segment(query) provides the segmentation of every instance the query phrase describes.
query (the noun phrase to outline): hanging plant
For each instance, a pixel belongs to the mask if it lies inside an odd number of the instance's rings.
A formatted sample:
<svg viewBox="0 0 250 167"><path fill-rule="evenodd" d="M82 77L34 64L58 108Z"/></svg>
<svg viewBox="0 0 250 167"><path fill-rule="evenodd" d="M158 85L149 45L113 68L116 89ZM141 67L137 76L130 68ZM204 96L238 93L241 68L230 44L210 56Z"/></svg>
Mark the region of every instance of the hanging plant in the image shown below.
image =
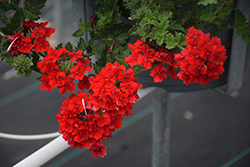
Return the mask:
<svg viewBox="0 0 250 167"><path fill-rule="evenodd" d="M0 44L1 48L0 59L7 62L11 66L16 68L18 76L24 74L28 77L34 70L42 75L37 79L41 81L40 89L50 92L53 88L57 87L60 93L73 92L76 88L80 89L77 94L71 94L68 99L64 99L60 108L60 113L56 115L60 127L59 132L72 148L88 148L94 157L104 157L106 153L106 147L103 143L106 138L111 138L114 131L122 127L122 121L124 117L132 114L133 104L139 99L138 90L143 86L137 82L136 75L145 70L150 70L150 75L155 82L163 82L169 75L174 79L180 78L184 84L199 83L205 86L213 79L217 79L225 70L223 65L227 57L225 48L221 43L221 39L217 37L224 29L235 28L245 43L250 43L249 27L244 16L241 11L235 8L234 0L194 0L190 1L178 0L104 0L95 0L95 3L101 6L92 16L86 24L79 20L79 28L72 36L80 38L76 48L69 43L64 46L60 43L57 47L52 48L47 38L54 33L56 29L47 26L48 22L38 22L40 11L45 5L46 0L25 0L23 7L19 7L20 0L0 0L0 18L4 26L0 28ZM138 35L138 40L134 43L129 43L132 35ZM83 37L85 33L90 33L90 39L86 42ZM6 17L6 11L15 10L14 14ZM100 55L99 59L94 62L90 59L95 55ZM129 20L133 20L133 24L128 24ZM210 30L204 34L204 29Z"/></svg>

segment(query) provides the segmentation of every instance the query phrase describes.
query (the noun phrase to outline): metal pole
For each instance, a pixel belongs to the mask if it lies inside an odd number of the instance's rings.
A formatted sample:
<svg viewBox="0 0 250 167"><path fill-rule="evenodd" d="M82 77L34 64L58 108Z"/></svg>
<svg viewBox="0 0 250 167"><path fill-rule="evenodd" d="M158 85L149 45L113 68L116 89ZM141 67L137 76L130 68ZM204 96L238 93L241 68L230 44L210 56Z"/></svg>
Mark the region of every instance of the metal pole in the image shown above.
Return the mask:
<svg viewBox="0 0 250 167"><path fill-rule="evenodd" d="M62 1L60 0L55 0L54 3L54 11L53 9L54 15L54 19L53 19L55 24L56 32L56 44L62 43L64 39L62 38L64 37L63 32L63 20L62 22L63 17L62 6Z"/></svg>
<svg viewBox="0 0 250 167"><path fill-rule="evenodd" d="M169 96L169 92L164 89L160 88L157 88L154 92L153 107L154 111L153 112L153 126L152 131L153 129L152 136L153 143L152 154L152 167L169 167L170 162L169 158L170 142L170 112L168 108L170 99Z"/></svg>
<svg viewBox="0 0 250 167"><path fill-rule="evenodd" d="M16 167L37 167L41 166L59 154L65 150L70 147L60 135L59 137L58 137L49 143L38 150L21 161L15 165L13 166Z"/></svg>

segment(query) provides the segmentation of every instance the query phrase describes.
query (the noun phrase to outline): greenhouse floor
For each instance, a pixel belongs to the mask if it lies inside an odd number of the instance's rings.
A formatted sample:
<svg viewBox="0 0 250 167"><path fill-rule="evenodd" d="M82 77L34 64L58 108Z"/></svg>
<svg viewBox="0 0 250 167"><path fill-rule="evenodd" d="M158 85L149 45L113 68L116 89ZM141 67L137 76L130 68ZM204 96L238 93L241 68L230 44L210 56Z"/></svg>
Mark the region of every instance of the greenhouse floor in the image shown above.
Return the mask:
<svg viewBox="0 0 250 167"><path fill-rule="evenodd" d="M245 167L250 166L250 99L249 97L250 87L247 86L250 84L250 68L248 67L245 73L243 85L237 98L221 94L213 90L206 90L194 92L184 93L170 101L171 123L171 130L170 167L215 167L220 166ZM67 98L69 94L60 95L56 89L49 92L39 90L40 83L34 79L39 76L33 73L30 78L21 77L9 79L3 77L4 72L11 69L5 62L0 62L0 93L0 105L1 109L0 116L0 132L14 134L41 134L55 132L59 129L55 114L59 112L59 107L63 98ZM125 166L138 167L151 167L152 140L152 115L151 111L152 103L152 94L150 94L138 102L133 109L133 114L124 120L124 128L115 133L112 139L106 139L107 150L108 154L103 158L93 158L90 152L83 150L70 148L44 165L46 167L52 167L61 166L65 167L80 166L94 167L99 166L106 167L121 167ZM29 141L12 140L0 138L0 166L7 167L13 165L29 155L53 139ZM139 116L137 121L134 121L133 115ZM171 95L176 96L173 92Z"/></svg>

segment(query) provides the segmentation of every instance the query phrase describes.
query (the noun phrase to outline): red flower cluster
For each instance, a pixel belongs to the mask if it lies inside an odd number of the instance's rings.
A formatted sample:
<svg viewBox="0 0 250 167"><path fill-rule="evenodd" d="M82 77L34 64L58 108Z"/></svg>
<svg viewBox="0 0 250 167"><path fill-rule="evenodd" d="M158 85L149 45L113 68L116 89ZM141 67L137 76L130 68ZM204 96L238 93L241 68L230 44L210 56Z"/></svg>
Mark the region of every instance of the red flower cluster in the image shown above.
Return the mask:
<svg viewBox="0 0 250 167"><path fill-rule="evenodd" d="M144 67L146 70L151 68L152 68L152 63L155 62L155 64L159 63L161 63L157 65L152 69L151 69L150 74L154 78L154 82L161 82L165 79L167 78L166 72L167 68L161 64L168 64L168 72L167 72L173 79L177 79L177 74L174 70L178 67L175 63L174 57L174 53L168 51L165 47L158 46L155 50L152 44L147 41L145 44L142 40L138 40L133 44L128 44L132 53L133 54L125 58L125 62L131 66L132 67L138 64Z"/></svg>
<svg viewBox="0 0 250 167"><path fill-rule="evenodd" d="M210 34L204 34L201 30L197 30L193 27L190 27L186 36L187 45L185 49L181 51L181 53L175 55L175 59L177 63L181 70L178 74L178 77L187 85L195 82L200 83L204 86L208 84L212 79L218 79L219 77L224 71L223 65L227 57L226 55L226 51L225 47L221 45L221 40L217 37L213 37L210 41Z"/></svg>
<svg viewBox="0 0 250 167"><path fill-rule="evenodd" d="M30 53L32 49L36 52L45 52L50 46L49 42L47 40L46 42L46 37L48 37L55 32L55 29L53 28L47 27L45 26L49 23L47 22L37 23L33 21L28 21L24 23L23 22L24 30L22 31L28 30L29 34L29 36L23 36L21 31L15 32L15 35L8 35L8 41L11 43L9 49L9 53L13 55L14 54L19 55L17 54L24 53Z"/></svg>
<svg viewBox="0 0 250 167"><path fill-rule="evenodd" d="M71 52L67 51L64 47L58 50L51 48L49 48L46 56L43 60L38 62L37 66L43 74L41 77L41 81L42 83L40 87L41 90L46 90L50 92L54 87L58 87L61 94L64 94L68 89L68 92L72 92L74 91L76 87L73 82L75 81L73 80L79 80L79 84L78 85L79 89L83 90L84 89L88 89L89 87L88 77L84 74L88 71L89 73L92 69L89 65L90 61L87 59L83 59L82 52L84 51L80 50L79 50L75 52ZM69 57L70 61L67 60L67 56Z"/></svg>
<svg viewBox="0 0 250 167"><path fill-rule="evenodd" d="M94 77L92 75L89 79L90 83L90 88L93 92L90 97L90 102L87 107L88 108L96 111L100 109L103 111L111 111L115 110L120 115L130 115L132 107L131 108L128 106L133 106L133 103L139 98L137 92L143 85L136 83L137 80L134 75L134 71L131 69L126 70L125 66L121 65L117 62L113 63L115 64L107 63L106 65L101 71L101 72Z"/></svg>
<svg viewBox="0 0 250 167"><path fill-rule="evenodd" d="M69 100L65 99L63 101L63 106L60 107L61 113L57 114L57 118L60 126L60 133L63 134L63 138L73 147L86 148L93 152L93 157L106 156L106 146L102 145L106 137L111 138L114 131L122 126L122 122L123 116L132 114L131 109L133 108L133 104L139 97L137 93L138 89L142 87L142 86L134 81L138 80L134 76L134 71L131 69L126 70L125 66L119 65L116 61L114 64L109 63L103 68L101 72L94 77L93 76L89 78L91 91L86 96L85 92L80 92L76 95L72 94Z"/></svg>

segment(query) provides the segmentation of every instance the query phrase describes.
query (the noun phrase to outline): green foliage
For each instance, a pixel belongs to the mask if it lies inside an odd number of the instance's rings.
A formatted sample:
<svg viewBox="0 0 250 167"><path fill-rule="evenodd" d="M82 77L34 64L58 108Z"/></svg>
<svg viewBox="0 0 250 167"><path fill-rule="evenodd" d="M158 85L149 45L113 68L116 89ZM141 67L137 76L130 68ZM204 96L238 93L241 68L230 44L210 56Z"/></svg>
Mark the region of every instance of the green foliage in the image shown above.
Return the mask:
<svg viewBox="0 0 250 167"><path fill-rule="evenodd" d="M45 6L46 0L25 0L24 5L24 9L25 9L34 15L38 16L37 17L33 19L35 20L39 19L39 15L41 14L40 10Z"/></svg>
<svg viewBox="0 0 250 167"><path fill-rule="evenodd" d="M218 0L199 0L198 5L202 5L207 6L209 4L217 4L218 2Z"/></svg>
<svg viewBox="0 0 250 167"><path fill-rule="evenodd" d="M29 58L24 55L25 54L20 54L22 55L19 55L15 57L13 57L12 62L12 66L15 67L16 71L17 69L17 72L15 76L19 76L23 74L24 72L26 77L27 77L31 74L32 58Z"/></svg>
<svg viewBox="0 0 250 167"><path fill-rule="evenodd" d="M77 46L76 50L86 50L87 47L85 42L83 38L80 38L78 43Z"/></svg>
<svg viewBox="0 0 250 167"><path fill-rule="evenodd" d="M40 72L40 70L37 66L37 64L39 60L39 56L34 50L32 53L32 62L33 66L32 64L31 69L37 72Z"/></svg>
<svg viewBox="0 0 250 167"><path fill-rule="evenodd" d="M128 45L130 41L129 35L139 35L142 40L151 39L154 43L154 48L158 45L163 46L169 50L174 52L186 46L186 40L185 36L189 27L192 26L201 30L210 29L211 35L218 35L225 29L234 27L237 29L236 33L241 36L244 43L250 43L250 31L244 15L238 10L235 11L235 16L231 17L231 13L235 10L234 0L191 0L190 1L180 0L95 0L95 4L100 4L100 8L92 16L90 21L84 22L79 19L78 28L73 34L74 37L80 37L75 50L69 41L65 47L68 51L80 50L84 50L88 57L92 55L97 55L101 57L95 62L91 62L91 66L94 68L97 75L107 62L113 62L118 61L120 64L127 65L123 59L131 54ZM7 49L10 43L5 35L13 35L15 31L22 30L23 28L21 23L28 20L35 20L39 19L40 12L47 0L24 0L24 4L21 9L20 0L2 0L0 4L0 19L5 26L0 28L0 41L1 51ZM34 52L28 54L24 54L16 56L1 52L0 56L0 60L4 60L9 64L18 70L18 75L25 73L26 76L30 75L31 70L40 72L36 66L40 56ZM60 68L67 70L72 64L66 62ZM139 73L142 69L140 65L134 67L135 73ZM6 13L11 10L14 13L7 17ZM59 49L64 46L60 43L55 49ZM133 22L126 19L133 19ZM96 19L91 19L94 15Z"/></svg>
<svg viewBox="0 0 250 167"><path fill-rule="evenodd" d="M13 16L8 23L6 23L5 27L6 25L6 27L4 31L2 31L6 34L14 34L14 31L17 31L21 29L21 21L24 21L24 17L25 19L24 15L21 10L17 10Z"/></svg>
<svg viewBox="0 0 250 167"><path fill-rule="evenodd" d="M71 43L69 42L68 42L65 47L66 49L67 50L71 52L73 52L73 47Z"/></svg>
<svg viewBox="0 0 250 167"><path fill-rule="evenodd" d="M249 44L250 42L250 36L249 31L250 33L249 24L248 22L247 24L245 17L241 11L237 10L235 12L235 28L237 29L236 34L241 36L242 40L246 43Z"/></svg>
<svg viewBox="0 0 250 167"><path fill-rule="evenodd" d="M78 25L79 29L74 32L73 35L74 37L78 37L83 36L84 33L89 32L90 32L91 26L91 22L89 22L85 25L81 19L80 18Z"/></svg>
<svg viewBox="0 0 250 167"><path fill-rule="evenodd" d="M5 61L12 58L12 55L8 53L1 53L0 56L0 60L5 60Z"/></svg>
<svg viewBox="0 0 250 167"><path fill-rule="evenodd" d="M126 62L125 64L124 58L127 56L116 56L115 58L117 62L121 65L129 66Z"/></svg>
<svg viewBox="0 0 250 167"><path fill-rule="evenodd" d="M0 46L4 45L5 43L8 39L7 37L0 36Z"/></svg>
<svg viewBox="0 0 250 167"><path fill-rule="evenodd" d="M63 48L63 44L61 43L59 44L54 48L58 50L61 48Z"/></svg>
<svg viewBox="0 0 250 167"><path fill-rule="evenodd" d="M131 26L127 24L117 24L119 25L115 25L113 29L113 38L112 40L122 45L125 44L127 44L129 41L129 30Z"/></svg>

